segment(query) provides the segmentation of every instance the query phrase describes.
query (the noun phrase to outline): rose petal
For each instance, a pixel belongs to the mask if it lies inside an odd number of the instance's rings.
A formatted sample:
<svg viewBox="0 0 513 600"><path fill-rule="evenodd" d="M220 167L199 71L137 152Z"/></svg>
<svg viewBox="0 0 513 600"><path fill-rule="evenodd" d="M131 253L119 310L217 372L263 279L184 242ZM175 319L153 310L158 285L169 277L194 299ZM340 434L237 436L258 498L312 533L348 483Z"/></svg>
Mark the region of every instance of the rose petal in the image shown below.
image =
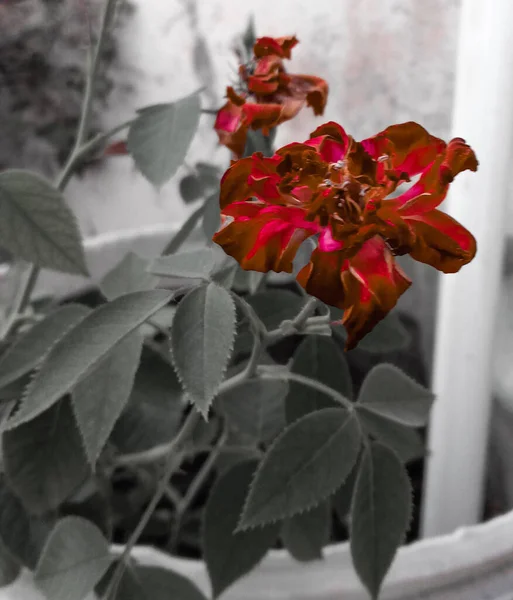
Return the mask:
<svg viewBox="0 0 513 600"><path fill-rule="evenodd" d="M318 247L321 252L331 252L335 251L340 250L344 247L344 243L338 240L334 239L330 228L326 227L319 236Z"/></svg>
<svg viewBox="0 0 513 600"><path fill-rule="evenodd" d="M323 124L310 134L310 139L304 143L313 147L321 154L323 160L329 163L334 163L344 159L350 144L351 139L340 125L332 121Z"/></svg>
<svg viewBox="0 0 513 600"><path fill-rule="evenodd" d="M309 264L303 268L297 276L297 280L305 289L309 293L330 305L344 309L343 324L346 328L348 335L346 350L352 349L395 305L398 299L412 283L396 264L390 251L382 239L376 236L364 243L358 253L350 259L345 259L342 252L322 252L318 249L313 252Z"/></svg>
<svg viewBox="0 0 513 600"><path fill-rule="evenodd" d="M342 322L346 329L348 336L346 344L346 351L354 348L361 339L374 328L377 323L384 318L396 304L399 298L412 283L396 263L389 249L380 237L374 237L366 242L355 256L349 260L349 269L341 274L346 297L345 302L346 306Z"/></svg>
<svg viewBox="0 0 513 600"><path fill-rule="evenodd" d="M455 138L449 142L444 153L440 155L422 175L419 180L404 193L391 201L398 209L402 216L418 214L431 211L441 204L448 192L450 184L459 173L466 170L477 171L478 164L474 151L460 138Z"/></svg>
<svg viewBox="0 0 513 600"><path fill-rule="evenodd" d="M253 161L252 157L247 157L233 162L232 164L222 176L220 184L220 207L223 209L230 204L240 201L244 201L252 196L248 183L248 178L251 173L253 165Z"/></svg>
<svg viewBox="0 0 513 600"><path fill-rule="evenodd" d="M416 237L415 242L410 254L417 261L428 264L445 273L453 273L459 271L461 267L470 262L475 256L477 249L476 241L470 232L454 219L442 211L432 210L433 211L406 217L405 220L412 229Z"/></svg>
<svg viewBox="0 0 513 600"><path fill-rule="evenodd" d="M245 147L248 127L242 121L243 112L242 107L234 104L230 99L218 112L214 126L215 131L217 132L220 143L228 148L238 157L242 156Z"/></svg>
<svg viewBox="0 0 513 600"><path fill-rule="evenodd" d="M290 59L291 57L291 50L299 42L295 36L288 36L286 37L275 38L269 37L262 37L256 40L253 50L255 57L258 58L269 55L274 54L280 57Z"/></svg>
<svg viewBox="0 0 513 600"><path fill-rule="evenodd" d="M327 82L323 79L315 76L305 75L299 75L289 74L288 91L293 97L300 98L305 98L307 105L313 108L315 115L323 115L327 101L328 91L329 91Z"/></svg>
<svg viewBox="0 0 513 600"><path fill-rule="evenodd" d="M305 212L301 209L281 206L266 206L255 211L254 206L243 208L237 206L239 213L255 213L248 218L247 214L236 216L234 220L214 235L213 240L223 248L225 252L237 260L242 268L262 272L273 270L277 272L292 272L292 261L302 242L319 231L319 227L315 224L304 219Z"/></svg>
<svg viewBox="0 0 513 600"><path fill-rule="evenodd" d="M276 202L282 200L282 195L278 188L280 181L280 177L277 172L277 165L281 162L281 158L277 156L273 157L265 157L260 153L255 153L252 157L252 167L251 172L248 177L248 185L253 195L258 198L266 202Z"/></svg>
<svg viewBox="0 0 513 600"><path fill-rule="evenodd" d="M476 172L478 167L478 162L475 154L471 147L461 138L454 138L449 142L441 168L441 178L448 183L452 182L456 175L466 170Z"/></svg>
<svg viewBox="0 0 513 600"><path fill-rule="evenodd" d="M243 113L243 119L245 124L255 130L261 129L268 130L294 117L301 109L303 105L303 101L290 98L286 98L281 104L277 103L255 104L257 103L246 103L242 109Z"/></svg>
<svg viewBox="0 0 513 600"><path fill-rule="evenodd" d="M424 171L444 150L446 146L444 141L431 135L421 126L414 121L390 126L376 135L361 142L366 151L376 160L383 156L389 156L389 164L383 163L383 169L390 169L398 175L405 172L410 178Z"/></svg>
<svg viewBox="0 0 513 600"><path fill-rule="evenodd" d="M299 284L310 294L325 302L326 304L340 308L344 308L345 293L341 278L341 272L348 268L348 260L344 258L340 252L326 252L316 249L313 252L307 265L301 269L296 278Z"/></svg>

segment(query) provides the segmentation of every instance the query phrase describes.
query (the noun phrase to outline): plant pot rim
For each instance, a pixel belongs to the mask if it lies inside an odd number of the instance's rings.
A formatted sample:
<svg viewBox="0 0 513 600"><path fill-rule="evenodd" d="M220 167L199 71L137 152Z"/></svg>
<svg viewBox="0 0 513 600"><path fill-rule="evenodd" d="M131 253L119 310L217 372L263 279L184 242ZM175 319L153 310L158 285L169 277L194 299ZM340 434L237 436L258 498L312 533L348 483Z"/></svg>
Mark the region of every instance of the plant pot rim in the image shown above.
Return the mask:
<svg viewBox="0 0 513 600"><path fill-rule="evenodd" d="M380 600L410 600L417 593L420 597L441 600L488 597L499 599L499 595L479 596L479 591L495 589L502 595L510 591L513 583L513 511L484 523L461 528L450 534L421 540L400 548L386 580ZM309 563L298 563L284 550L272 550L254 571L240 580L222 596L223 600L255 600L264 598L286 600L334 600L342 597L346 600L368 600L367 596L352 567L349 542L326 546L323 560ZM190 578L205 592L209 592L208 577L204 561L172 556L148 546L137 546L132 556L142 564L172 569Z"/></svg>

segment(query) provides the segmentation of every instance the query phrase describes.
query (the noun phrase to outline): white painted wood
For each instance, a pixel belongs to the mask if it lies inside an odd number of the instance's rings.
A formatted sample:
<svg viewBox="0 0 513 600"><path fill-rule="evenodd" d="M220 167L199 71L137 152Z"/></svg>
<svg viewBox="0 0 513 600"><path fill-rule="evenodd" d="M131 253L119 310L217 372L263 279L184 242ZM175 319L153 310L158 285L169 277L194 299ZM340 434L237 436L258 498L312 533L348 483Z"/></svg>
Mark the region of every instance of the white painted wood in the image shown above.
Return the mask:
<svg viewBox="0 0 513 600"><path fill-rule="evenodd" d="M459 176L452 187L446 210L475 234L478 244L478 253L475 260L458 274L441 276L437 322L433 388L438 397L432 415L429 440L431 454L428 464L424 502L423 535L432 536L450 532L459 526L477 523L481 516L483 480L491 399L491 358L494 324L500 282L508 184L511 177L511 139L513 128L513 39L510 32L513 19L513 2L509 0L462 0L453 121L453 135L466 138L476 151L480 164L478 174L466 173Z"/></svg>

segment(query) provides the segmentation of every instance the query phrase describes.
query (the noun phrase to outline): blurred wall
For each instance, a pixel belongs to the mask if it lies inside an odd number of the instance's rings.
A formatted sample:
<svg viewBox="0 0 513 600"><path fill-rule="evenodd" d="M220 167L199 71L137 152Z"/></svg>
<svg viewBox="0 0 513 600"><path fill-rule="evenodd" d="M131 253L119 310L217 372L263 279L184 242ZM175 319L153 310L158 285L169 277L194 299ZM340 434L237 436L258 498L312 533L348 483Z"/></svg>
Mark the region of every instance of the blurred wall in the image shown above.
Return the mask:
<svg viewBox="0 0 513 600"><path fill-rule="evenodd" d="M237 64L232 50L235 37L245 29L250 13L254 15L258 35L279 35L296 34L300 41L289 64L291 72L318 74L330 83L330 95L324 120L337 120L357 138L371 135L392 123L414 119L436 134L444 137L449 134L454 58L457 36L459 0L317 0L266 0L256 3L225 0L137 0L135 14L121 32L121 51L125 68L118 73L118 88L111 97L110 105L105 114L105 125L111 126L132 115L135 108L151 103L172 100L205 86L204 106L220 107L227 83L233 79ZM91 234L115 228L182 218L192 209L182 204L176 194L176 180L157 193L134 173L129 159L112 159L106 169L72 188L71 199L81 218L85 232ZM212 130L213 116L202 116L201 129L190 153L189 162L212 159L220 164L227 164L230 156L225 149L216 147L216 137ZM323 120L304 110L297 119L280 127L277 144L303 139Z"/></svg>
<svg viewBox="0 0 513 600"><path fill-rule="evenodd" d="M314 128L325 120L336 120L357 138L369 136L393 123L416 120L438 136L447 137L450 133L453 75L458 28L459 0L311 0L266 0L256 3L226 0L138 0L136 13L122 32L122 50L128 69L119 74L120 84L105 115L106 125L111 126L132 115L136 107L180 97L204 86L204 106L217 107L222 104L225 87L233 78L237 68L233 47L236 36L245 29L251 12L254 16L258 35L296 35L300 41L289 64L289 71L319 75L330 83L330 96L324 118L315 118L307 109L291 122L280 127L277 139L278 144L305 139ZM103 170L72 187L71 200L87 233L98 232L184 218L193 208L182 203L177 192L177 177L159 192L154 191L134 170L130 159L111 159ZM413 264L406 258L402 262L416 283L401 301L402 308L423 320L425 355L431 354L436 274L432 269ZM222 165L228 164L229 152L217 146L212 128L213 117L205 115L187 161L192 164L197 160L212 160Z"/></svg>

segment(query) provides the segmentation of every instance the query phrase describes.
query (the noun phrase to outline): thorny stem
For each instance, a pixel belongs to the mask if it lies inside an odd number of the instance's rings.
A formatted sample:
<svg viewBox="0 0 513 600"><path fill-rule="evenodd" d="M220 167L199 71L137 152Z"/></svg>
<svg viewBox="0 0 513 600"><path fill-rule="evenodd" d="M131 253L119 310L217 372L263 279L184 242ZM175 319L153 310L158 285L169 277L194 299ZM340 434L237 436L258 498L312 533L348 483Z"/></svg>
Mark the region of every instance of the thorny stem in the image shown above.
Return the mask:
<svg viewBox="0 0 513 600"><path fill-rule="evenodd" d="M115 600L117 591L132 550L143 532L158 504L164 495L170 479L173 474L180 465L182 458L180 451L191 435L201 418L200 413L194 409L192 409L183 424L178 434L171 443L168 448L168 456L164 472L155 492L138 524L127 543L118 561L108 588L104 596L106 600Z"/></svg>

